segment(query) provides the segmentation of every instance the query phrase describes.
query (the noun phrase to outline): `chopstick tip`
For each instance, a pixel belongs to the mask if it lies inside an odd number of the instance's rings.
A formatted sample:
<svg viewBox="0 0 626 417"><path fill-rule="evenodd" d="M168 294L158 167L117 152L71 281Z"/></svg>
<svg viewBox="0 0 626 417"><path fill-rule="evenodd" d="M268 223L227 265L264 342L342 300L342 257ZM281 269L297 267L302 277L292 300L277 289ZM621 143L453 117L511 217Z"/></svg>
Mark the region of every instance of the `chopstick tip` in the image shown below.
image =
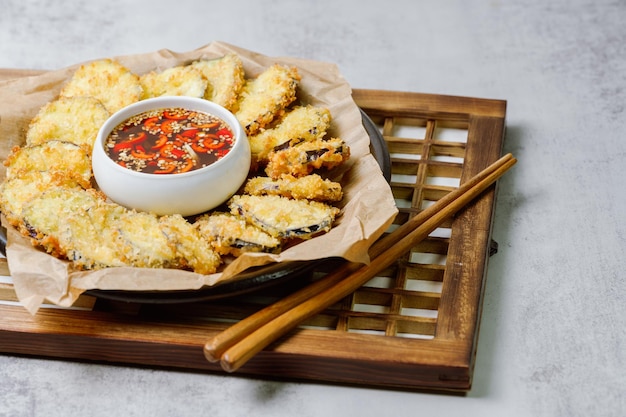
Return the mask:
<svg viewBox="0 0 626 417"><path fill-rule="evenodd" d="M214 363L219 362L220 358L218 353L214 347L210 342L209 342L205 344L203 351L205 357L209 362Z"/></svg>
<svg viewBox="0 0 626 417"><path fill-rule="evenodd" d="M220 362L221 368L225 371L229 373L232 373L236 371L241 366L239 366L235 363L232 362L229 358L228 354L224 354L221 359Z"/></svg>

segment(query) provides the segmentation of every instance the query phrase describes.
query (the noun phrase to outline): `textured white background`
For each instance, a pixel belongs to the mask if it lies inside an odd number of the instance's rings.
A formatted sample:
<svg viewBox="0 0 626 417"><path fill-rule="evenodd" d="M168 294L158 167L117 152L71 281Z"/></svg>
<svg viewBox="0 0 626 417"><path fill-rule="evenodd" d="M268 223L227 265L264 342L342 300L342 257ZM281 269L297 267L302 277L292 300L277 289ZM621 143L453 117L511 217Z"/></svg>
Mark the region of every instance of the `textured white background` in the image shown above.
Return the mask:
<svg viewBox="0 0 626 417"><path fill-rule="evenodd" d="M412 91L504 99L508 101L505 152L512 152L520 163L501 180L493 236L501 248L490 261L473 391L465 397L300 383L269 382L232 376L222 376L0 356L0 416L122 415L129 416L385 416L422 415L455 416L626 416L626 271L626 195L623 166L626 155L626 3L622 0L542 0L362 1L192 1L182 0L58 2L21 0L0 0L0 67L55 69L95 58L152 51L163 48L187 52L217 39L271 56L285 55L334 62L354 87Z"/></svg>

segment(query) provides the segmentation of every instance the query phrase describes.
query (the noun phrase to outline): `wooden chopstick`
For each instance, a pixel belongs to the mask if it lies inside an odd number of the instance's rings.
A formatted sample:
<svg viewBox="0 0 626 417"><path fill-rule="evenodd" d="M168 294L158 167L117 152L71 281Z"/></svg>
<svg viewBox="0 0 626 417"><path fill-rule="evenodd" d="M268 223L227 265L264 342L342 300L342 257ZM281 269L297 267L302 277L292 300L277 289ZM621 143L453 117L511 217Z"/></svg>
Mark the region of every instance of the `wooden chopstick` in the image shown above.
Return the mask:
<svg viewBox="0 0 626 417"><path fill-rule="evenodd" d="M511 154L507 154L420 213L374 244L369 251L372 262L367 265L347 262L334 271L318 281L265 308L230 327L207 342L204 348L205 357L212 362L219 361L224 370L232 372L238 369L263 348L308 318L316 314L353 292L395 261L412 247L424 239L445 220L453 215L486 189L517 162Z"/></svg>

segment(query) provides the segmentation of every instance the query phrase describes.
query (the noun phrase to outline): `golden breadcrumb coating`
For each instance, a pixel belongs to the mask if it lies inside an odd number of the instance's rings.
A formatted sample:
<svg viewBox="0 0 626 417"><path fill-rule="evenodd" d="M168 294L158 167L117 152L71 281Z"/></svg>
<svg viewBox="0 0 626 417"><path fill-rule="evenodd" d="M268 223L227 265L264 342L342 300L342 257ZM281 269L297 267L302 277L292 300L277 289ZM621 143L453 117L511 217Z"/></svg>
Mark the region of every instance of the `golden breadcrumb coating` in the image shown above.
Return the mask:
<svg viewBox="0 0 626 417"><path fill-rule="evenodd" d="M214 274L221 263L221 259L218 253L214 251L210 244L202 237L197 229L180 215L163 216L159 220L161 229L167 237L170 246L176 251L178 268L189 268L198 273L205 274Z"/></svg>
<svg viewBox="0 0 626 417"><path fill-rule="evenodd" d="M251 195L278 195L294 199L305 199L319 201L333 202L340 201L343 196L342 187L340 183L325 179L316 173L297 178L291 175L285 175L275 180L268 177L255 177L248 180L245 185L244 192Z"/></svg>
<svg viewBox="0 0 626 417"><path fill-rule="evenodd" d="M263 71L257 78L247 80L243 88L235 109L235 114L245 130L247 135L252 135L269 124L276 118L281 116L285 110L296 98L296 89L301 78L296 67L292 67L276 64Z"/></svg>
<svg viewBox="0 0 626 417"><path fill-rule="evenodd" d="M325 232L330 230L336 217L340 211L338 208L319 202L304 200L294 200L279 196L263 196L235 195L229 200L228 205L232 214L243 216L247 222L251 223L277 238L293 238L308 239L321 232Z"/></svg>
<svg viewBox="0 0 626 417"><path fill-rule="evenodd" d="M71 249L66 255L68 259L72 261L75 266L81 269L96 269L110 267L133 266L127 257L127 247L120 238L118 223L120 218L126 215L127 209L117 204L104 201L95 198L96 205L85 212L78 211L74 216L68 219L67 224L73 240L69 245ZM89 192L89 190L76 192Z"/></svg>
<svg viewBox="0 0 626 417"><path fill-rule="evenodd" d="M194 224L202 236L209 241L213 248L220 254L238 256L245 252L264 252L277 253L280 251L281 241L275 238L258 228L246 222L244 218L227 213L215 212L216 213L206 214L198 218Z"/></svg>
<svg viewBox="0 0 626 417"><path fill-rule="evenodd" d="M106 226L123 214L125 210L120 206L108 203L94 190L84 190L62 187L54 187L28 201L22 211L23 221L21 232L47 251L55 256L64 257L72 261L75 266L88 269L107 266L120 266L124 265L113 231Z"/></svg>
<svg viewBox="0 0 626 417"><path fill-rule="evenodd" d="M204 97L209 100L221 105L229 110L233 110L245 82L245 74L241 60L236 54L227 54L223 58L199 60L192 63L191 66L201 72L208 82Z"/></svg>
<svg viewBox="0 0 626 417"><path fill-rule="evenodd" d="M167 95L172 96L187 96L203 98L208 85L207 81L200 71L191 66L176 66L164 70L160 72L154 71L145 74L140 77L140 82L144 92L143 99Z"/></svg>
<svg viewBox="0 0 626 417"><path fill-rule="evenodd" d="M26 145L35 145L54 140L58 140L92 147L100 127L108 118L110 114L99 100L93 97L83 96L79 97L61 97L43 106L29 125L26 135Z"/></svg>
<svg viewBox="0 0 626 417"><path fill-rule="evenodd" d="M0 186L0 210L5 216L9 223L17 227L22 221L22 208L27 202L51 188L61 186L68 188L82 188L76 180L70 177L46 171L26 171L20 176L11 178L3 182Z"/></svg>
<svg viewBox="0 0 626 417"><path fill-rule="evenodd" d="M261 131L257 134L249 137L252 156L260 163L267 163L267 158L269 153L279 147L287 145L291 146L303 141L311 141L323 138L330 126L331 118L330 112L327 108L317 107L310 105L305 106L297 106L283 115L275 126Z"/></svg>
<svg viewBox="0 0 626 417"><path fill-rule="evenodd" d="M175 267L177 256L175 249L169 244L169 240L167 236L161 228L158 216L151 213L139 212L132 210L128 210L125 214L118 219L113 226L119 231L120 247L123 248L125 261L128 264L136 267L151 268L164 268Z"/></svg>
<svg viewBox="0 0 626 417"><path fill-rule="evenodd" d="M92 176L90 151L86 146L82 146L67 142L53 140L37 145L21 147L15 147L4 162L7 169L6 175L7 179L20 176L25 172L32 171L47 171L76 179L86 188L90 186Z"/></svg>
<svg viewBox="0 0 626 417"><path fill-rule="evenodd" d="M113 113L120 109L141 99L143 91L139 81L139 77L128 69L118 62L110 59L101 59L84 64L79 67L68 82L61 91L60 95L64 97L87 96L94 97L102 102L106 109L111 113Z"/></svg>
<svg viewBox="0 0 626 417"><path fill-rule="evenodd" d="M266 174L272 178L277 179L286 174L298 177L308 175L314 170L323 168L329 170L341 164L349 159L350 153L349 146L342 140L338 138L333 138L326 140L317 140L308 142L304 142L293 147L271 152L268 157L268 163L265 170Z"/></svg>
<svg viewBox="0 0 626 417"><path fill-rule="evenodd" d="M221 262L220 258L192 225L179 215L160 217L150 213L139 213L106 201L100 193L93 189L85 190L78 188L52 187L25 203L21 213L22 221L18 226L18 230L52 255L70 260L78 269L93 269L126 266L153 268L173 268L190 269L203 274L214 273Z"/></svg>

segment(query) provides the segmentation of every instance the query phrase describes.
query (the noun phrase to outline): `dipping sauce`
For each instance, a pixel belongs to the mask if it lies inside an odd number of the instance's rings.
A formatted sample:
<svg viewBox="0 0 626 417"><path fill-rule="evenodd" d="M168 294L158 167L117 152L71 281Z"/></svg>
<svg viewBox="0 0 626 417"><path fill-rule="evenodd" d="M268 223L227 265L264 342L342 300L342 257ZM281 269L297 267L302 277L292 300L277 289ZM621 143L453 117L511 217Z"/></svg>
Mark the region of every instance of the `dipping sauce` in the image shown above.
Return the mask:
<svg viewBox="0 0 626 417"><path fill-rule="evenodd" d="M208 113L193 111L182 108L166 108L147 111L135 116L118 125L111 133L105 142L105 151L111 159L123 167L136 171L153 174L173 174L182 173L208 166L222 158L231 150L235 139L232 131L224 120Z"/></svg>

